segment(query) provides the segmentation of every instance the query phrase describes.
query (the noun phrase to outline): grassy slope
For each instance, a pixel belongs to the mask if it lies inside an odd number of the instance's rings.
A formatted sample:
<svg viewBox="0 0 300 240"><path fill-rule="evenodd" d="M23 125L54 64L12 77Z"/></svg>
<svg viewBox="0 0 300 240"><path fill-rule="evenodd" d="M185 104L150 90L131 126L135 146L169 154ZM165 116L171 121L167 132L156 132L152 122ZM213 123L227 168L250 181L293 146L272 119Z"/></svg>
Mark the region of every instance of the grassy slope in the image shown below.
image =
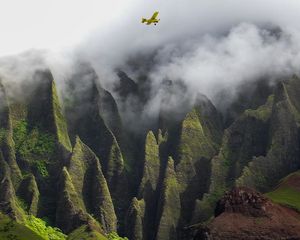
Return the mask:
<svg viewBox="0 0 300 240"><path fill-rule="evenodd" d="M62 234L56 230L56 228L47 227L43 224L39 224L42 220L35 218L30 222L26 221L26 226L11 219L7 216L0 213L0 240L62 240L66 239L71 240L108 240L105 236L100 233L96 231L91 231L87 230L87 226L83 225L83 226L73 231L67 238ZM121 238L113 237L108 239L123 239Z"/></svg>
<svg viewBox="0 0 300 240"><path fill-rule="evenodd" d="M280 183L277 188L273 191L266 194L266 196L273 200L274 202L290 207L299 211L300 211L300 191L299 186L297 187L293 185L293 181L294 183L297 178L299 183L300 181L300 171L295 172L289 175L285 178L280 181Z"/></svg>
<svg viewBox="0 0 300 240"><path fill-rule="evenodd" d="M115 232L110 233L107 237L103 235L99 232L94 230L89 229L88 226L84 225L75 230L67 236L61 233L59 229L50 227L45 225L43 221L39 219L32 216L27 218L24 224L14 221L4 214L0 213L0 240L63 240L67 239L68 240L128 240L127 238L123 238L118 236Z"/></svg>
<svg viewBox="0 0 300 240"><path fill-rule="evenodd" d="M95 231L87 231L87 226L84 225L82 226L71 233L69 235L67 239L70 240L107 240L107 238L100 233Z"/></svg>
<svg viewBox="0 0 300 240"><path fill-rule="evenodd" d="M46 239L42 237L37 234L29 228L16 222L12 220L8 217L2 214L0 214L0 239L3 240L32 240L44 240Z"/></svg>

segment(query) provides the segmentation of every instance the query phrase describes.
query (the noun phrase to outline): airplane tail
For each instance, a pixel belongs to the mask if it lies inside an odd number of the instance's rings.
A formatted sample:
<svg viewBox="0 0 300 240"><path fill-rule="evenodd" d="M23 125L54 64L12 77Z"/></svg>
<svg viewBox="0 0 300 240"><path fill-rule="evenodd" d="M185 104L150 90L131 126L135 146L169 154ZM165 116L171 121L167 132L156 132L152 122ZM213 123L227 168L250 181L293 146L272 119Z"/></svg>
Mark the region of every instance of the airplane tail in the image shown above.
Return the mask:
<svg viewBox="0 0 300 240"><path fill-rule="evenodd" d="M147 21L148 20L144 18L143 17L141 22L143 23Z"/></svg>

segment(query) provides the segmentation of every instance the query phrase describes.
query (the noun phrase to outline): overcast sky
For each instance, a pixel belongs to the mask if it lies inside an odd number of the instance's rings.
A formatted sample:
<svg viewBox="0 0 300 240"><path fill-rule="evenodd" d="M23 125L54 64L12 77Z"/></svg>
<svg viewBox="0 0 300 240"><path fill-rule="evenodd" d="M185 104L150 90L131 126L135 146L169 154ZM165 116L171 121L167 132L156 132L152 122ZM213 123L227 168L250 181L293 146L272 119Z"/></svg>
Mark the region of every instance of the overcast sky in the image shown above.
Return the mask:
<svg viewBox="0 0 300 240"><path fill-rule="evenodd" d="M15 53L33 48L66 49L96 36L100 36L106 40L115 41L119 48L130 48L129 44L135 46L144 46L160 44L175 38L184 38L191 34L196 34L216 31L243 21L260 22L271 22L279 25L300 28L300 1L296 0L28 0L24 1L16 0L0 0L0 26L1 34L0 55ZM141 17L151 16L156 9L160 12L161 23L156 26L145 26L140 23ZM108 43L98 38L96 39L104 45Z"/></svg>
<svg viewBox="0 0 300 240"><path fill-rule="evenodd" d="M157 64L149 74L151 78L154 91L153 102L159 102L156 86L164 79L181 79L194 91L203 93L213 100L218 91L227 89L234 98L237 87L243 82L255 80L263 76L271 76L286 75L300 71L300 0L294 0L25 0L0 0L0 57L18 54L31 49L42 49L43 57L36 59L34 53L30 55L30 62L23 56L19 62L27 70L32 62L37 63L41 59L45 58L59 81L62 75L71 71L69 67L75 55L90 60L97 71L103 84L108 87L113 80L113 69L125 63L128 58L140 53L144 54L158 49L155 59ZM141 24L141 17L151 17L154 11L160 11L159 17L161 20L157 26ZM281 27L282 33L277 39L269 32L265 30L265 25ZM0 61L0 72L2 76L10 70L8 61Z"/></svg>

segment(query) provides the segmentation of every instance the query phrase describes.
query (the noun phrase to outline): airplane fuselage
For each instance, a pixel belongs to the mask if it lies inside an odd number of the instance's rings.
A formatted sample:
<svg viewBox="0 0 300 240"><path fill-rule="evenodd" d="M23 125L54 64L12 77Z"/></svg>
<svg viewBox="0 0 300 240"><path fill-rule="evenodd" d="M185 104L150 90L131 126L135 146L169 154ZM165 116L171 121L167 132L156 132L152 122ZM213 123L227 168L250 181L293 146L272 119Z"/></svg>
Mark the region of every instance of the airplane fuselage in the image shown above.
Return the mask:
<svg viewBox="0 0 300 240"><path fill-rule="evenodd" d="M144 19L143 18L142 23L145 23L147 25L153 24L155 25L161 20L159 19L153 19L155 20L151 19Z"/></svg>
<svg viewBox="0 0 300 240"><path fill-rule="evenodd" d="M158 12L155 12L152 17L148 19L144 18L142 18L142 23L146 23L144 24L149 25L153 23L155 25L161 20L156 18L158 16Z"/></svg>
<svg viewBox="0 0 300 240"><path fill-rule="evenodd" d="M155 25L160 21L158 20L149 20L151 21L147 21L147 25L149 25L153 23Z"/></svg>

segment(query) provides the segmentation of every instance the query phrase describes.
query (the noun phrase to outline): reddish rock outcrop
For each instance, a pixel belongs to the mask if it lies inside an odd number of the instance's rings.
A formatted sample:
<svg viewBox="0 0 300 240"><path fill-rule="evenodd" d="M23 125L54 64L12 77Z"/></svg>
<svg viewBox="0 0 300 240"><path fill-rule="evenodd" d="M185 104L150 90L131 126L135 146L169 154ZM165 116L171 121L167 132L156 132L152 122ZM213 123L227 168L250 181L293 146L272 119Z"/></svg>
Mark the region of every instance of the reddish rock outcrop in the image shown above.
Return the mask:
<svg viewBox="0 0 300 240"><path fill-rule="evenodd" d="M270 203L266 197L259 193L249 188L242 187L240 188L234 188L231 192L226 192L224 196L218 201L215 211L215 217L220 216L223 212L232 213L240 213L247 216L260 217L267 216L266 208Z"/></svg>
<svg viewBox="0 0 300 240"><path fill-rule="evenodd" d="M275 240L279 239L294 240L300 240L300 213L280 205L274 203L260 193L248 188L235 188L226 194L218 201L215 213L215 217L208 225L195 225L185 229L192 233L187 239L200 240L238 240L242 239L247 240L252 240L256 239L265 240Z"/></svg>

